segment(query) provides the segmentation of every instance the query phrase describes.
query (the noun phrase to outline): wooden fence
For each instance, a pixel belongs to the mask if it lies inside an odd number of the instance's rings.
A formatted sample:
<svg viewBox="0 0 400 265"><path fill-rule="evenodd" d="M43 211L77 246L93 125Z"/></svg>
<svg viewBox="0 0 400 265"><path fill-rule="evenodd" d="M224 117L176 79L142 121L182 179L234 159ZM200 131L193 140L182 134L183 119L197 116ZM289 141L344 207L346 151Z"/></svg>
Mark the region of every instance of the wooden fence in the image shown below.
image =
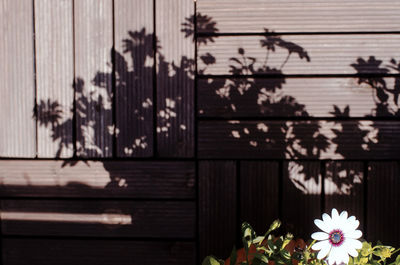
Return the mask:
<svg viewBox="0 0 400 265"><path fill-rule="evenodd" d="M395 0L278 0L83 0L1 0L0 5L0 76L1 86L0 109L0 156L1 264L197 264L208 254L227 257L233 244L240 245L239 230L241 221L249 221L259 233L263 233L274 219L279 218L285 223L280 232L290 231L299 237L308 238L315 229L313 219L334 207L357 216L366 239L400 246L400 18L400 2Z"/></svg>

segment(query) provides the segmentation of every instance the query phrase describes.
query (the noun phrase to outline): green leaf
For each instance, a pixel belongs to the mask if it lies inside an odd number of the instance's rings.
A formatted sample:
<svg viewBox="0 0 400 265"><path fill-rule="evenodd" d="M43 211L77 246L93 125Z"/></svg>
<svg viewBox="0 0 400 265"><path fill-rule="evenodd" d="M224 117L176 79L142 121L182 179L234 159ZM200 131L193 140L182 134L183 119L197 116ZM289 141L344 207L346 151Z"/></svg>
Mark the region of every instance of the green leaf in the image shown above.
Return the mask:
<svg viewBox="0 0 400 265"><path fill-rule="evenodd" d="M208 256L203 260L202 265L220 265L224 263L220 263L217 259L212 256Z"/></svg>
<svg viewBox="0 0 400 265"><path fill-rule="evenodd" d="M266 255L259 253L254 253L254 255L253 253L254 257L253 261L255 259L260 261L263 262L259 264L268 264L268 257L267 259Z"/></svg>
<svg viewBox="0 0 400 265"><path fill-rule="evenodd" d="M396 259L395 262L396 265L400 265L400 254L399 254Z"/></svg>

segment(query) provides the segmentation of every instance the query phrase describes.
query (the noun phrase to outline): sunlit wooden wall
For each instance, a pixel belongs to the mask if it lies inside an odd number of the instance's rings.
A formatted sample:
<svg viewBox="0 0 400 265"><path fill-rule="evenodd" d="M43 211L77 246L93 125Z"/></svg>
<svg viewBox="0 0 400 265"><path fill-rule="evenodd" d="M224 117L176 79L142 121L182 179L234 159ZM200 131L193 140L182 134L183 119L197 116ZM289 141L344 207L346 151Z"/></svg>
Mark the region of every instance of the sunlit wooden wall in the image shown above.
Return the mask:
<svg viewBox="0 0 400 265"><path fill-rule="evenodd" d="M246 221L252 224L258 233L263 233L274 219L279 218L285 223L280 232L290 231L306 240L315 229L313 219L335 207L358 217L365 239L400 246L400 169L400 2L393 0L309 0L305 1L281 0L11 0L2 0L0 4L0 92L0 154L1 264L197 264L206 254L228 257L233 244L239 245L240 222Z"/></svg>

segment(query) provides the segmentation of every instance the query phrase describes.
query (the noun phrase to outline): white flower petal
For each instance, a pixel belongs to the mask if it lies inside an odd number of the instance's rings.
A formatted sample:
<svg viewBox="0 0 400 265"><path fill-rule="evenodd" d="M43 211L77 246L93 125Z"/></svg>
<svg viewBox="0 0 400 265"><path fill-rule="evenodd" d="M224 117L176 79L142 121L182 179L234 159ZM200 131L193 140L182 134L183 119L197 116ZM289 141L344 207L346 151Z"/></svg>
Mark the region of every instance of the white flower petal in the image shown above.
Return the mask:
<svg viewBox="0 0 400 265"><path fill-rule="evenodd" d="M338 212L334 207L332 210L331 216L332 214L332 220L333 222L337 222L339 218L339 216Z"/></svg>
<svg viewBox="0 0 400 265"><path fill-rule="evenodd" d="M333 265L336 261L338 265L340 262L339 258L340 260L339 254L340 256L340 251L337 250L340 250L336 247L332 247L330 252L328 256L328 263L331 265Z"/></svg>
<svg viewBox="0 0 400 265"><path fill-rule="evenodd" d="M350 247L347 248L347 252L353 257L357 257L358 255L358 253L355 248L354 248L350 246Z"/></svg>
<svg viewBox="0 0 400 265"><path fill-rule="evenodd" d="M362 243L358 240L350 238L348 238L346 239L348 246L350 246L356 249L361 249L362 247Z"/></svg>
<svg viewBox="0 0 400 265"><path fill-rule="evenodd" d="M322 240L324 241L320 241L316 243L311 247L312 249L317 251L322 249L323 248L329 248L330 250L331 245L328 240Z"/></svg>
<svg viewBox="0 0 400 265"><path fill-rule="evenodd" d="M347 217L348 219L348 215L347 211L342 211L340 215L340 218L344 221L346 221Z"/></svg>
<svg viewBox="0 0 400 265"><path fill-rule="evenodd" d="M317 219L314 220L315 225L323 231L327 233L331 232L331 230L328 224L325 222L321 220Z"/></svg>
<svg viewBox="0 0 400 265"><path fill-rule="evenodd" d="M331 246L329 242L327 241L322 241L327 243L328 244L324 244L324 245L318 253L317 257L318 259L322 259L326 257L330 251L331 250Z"/></svg>
<svg viewBox="0 0 400 265"><path fill-rule="evenodd" d="M342 254L342 262L343 262L347 265L349 261L349 256L347 252L348 251L343 251Z"/></svg>
<svg viewBox="0 0 400 265"><path fill-rule="evenodd" d="M354 216L352 216L348 218L346 222L348 223L348 229L349 229L348 231L357 229L360 223Z"/></svg>
<svg viewBox="0 0 400 265"><path fill-rule="evenodd" d="M323 221L325 224L325 225L329 231L328 230L328 234L331 230L333 230L332 224L332 220L330 216L327 214L325 213L322 215Z"/></svg>
<svg viewBox="0 0 400 265"><path fill-rule="evenodd" d="M329 235L327 233L321 232L316 232L312 234L311 237L312 239L319 240L325 240L329 238Z"/></svg>
<svg viewBox="0 0 400 265"><path fill-rule="evenodd" d="M345 237L347 238L358 239L362 237L362 232L359 230L353 230L355 231L345 232Z"/></svg>

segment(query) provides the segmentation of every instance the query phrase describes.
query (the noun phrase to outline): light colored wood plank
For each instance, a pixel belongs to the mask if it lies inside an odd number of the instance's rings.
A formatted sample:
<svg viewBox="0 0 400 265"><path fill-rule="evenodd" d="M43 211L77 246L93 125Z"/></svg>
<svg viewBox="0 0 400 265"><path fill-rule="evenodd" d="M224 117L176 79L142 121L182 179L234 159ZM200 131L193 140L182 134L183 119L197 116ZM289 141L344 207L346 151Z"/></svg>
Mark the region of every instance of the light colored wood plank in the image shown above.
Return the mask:
<svg viewBox="0 0 400 265"><path fill-rule="evenodd" d="M38 110L38 157L71 157L73 154L73 144L72 133L73 125L72 121L73 111L73 99L74 95L73 86L74 73L73 56L73 0L56 1L48 0L37 0L35 4L36 64L37 100Z"/></svg>
<svg viewBox="0 0 400 265"><path fill-rule="evenodd" d="M98 162L92 161L37 161L5 160L0 162L0 195L14 197L56 197L105 198L166 198L170 199L177 198L195 198L195 164L191 162L167 162L149 161L145 162L111 161Z"/></svg>
<svg viewBox="0 0 400 265"><path fill-rule="evenodd" d="M348 120L336 121L289 121L277 120L275 121L199 121L199 138L198 142L199 152L199 157L208 159L213 158L237 159L241 158L292 159L373 159L377 157L381 159L398 159L400 155L400 121L369 121L365 120L355 121Z"/></svg>
<svg viewBox="0 0 400 265"><path fill-rule="evenodd" d="M173 265L179 265L196 264L196 246L194 242L164 241L152 241L114 240L82 240L60 239L11 239L10 238L2 240L3 258L3 265L22 265L31 264L52 265L56 264L61 265L82 264L83 260L85 265L108 265L112 264L125 265L139 264L146 265L158 264ZM154 250L157 250L157 255L154 254Z"/></svg>
<svg viewBox="0 0 400 265"><path fill-rule="evenodd" d="M186 37L182 30L185 19L194 15L194 2L191 0L156 0L156 32L160 48L158 49L157 66L157 141L158 145L157 149L160 156L169 157L192 157L194 152L194 57L195 47L192 37Z"/></svg>
<svg viewBox="0 0 400 265"><path fill-rule="evenodd" d="M154 61L153 38L154 29L153 22L153 0L115 0L114 16L115 22L115 36L116 52L115 56L116 84L116 124L117 136L116 141L117 155L121 157L147 157L153 155L153 73Z"/></svg>
<svg viewBox="0 0 400 265"><path fill-rule="evenodd" d="M237 188L236 163L233 161L199 161L199 207L199 259L203 260L206 256L211 254L221 258L228 257L235 242L236 234L239 230L236 218L237 208L236 196Z"/></svg>
<svg viewBox="0 0 400 265"><path fill-rule="evenodd" d="M215 78L211 79L199 79L198 84L198 114L203 117L255 117L276 116L286 117L301 116L330 117L340 115L352 117L376 116L376 109L378 105L375 101L376 90L368 85L359 83L357 78L290 78L279 78L263 79L259 78L251 79L238 78L234 79ZM389 95L387 103L393 111L398 108L394 103L393 95ZM395 78L383 78L390 90L394 87ZM335 113L335 105L341 112ZM248 85L247 89L243 90L244 84ZM344 112L349 105L349 113ZM386 112L384 116L393 116Z"/></svg>
<svg viewBox="0 0 400 265"><path fill-rule="evenodd" d="M120 237L152 238L194 238L195 230L195 201L148 201L86 200L1 200L2 213L0 213L2 224L2 235L63 236Z"/></svg>
<svg viewBox="0 0 400 265"><path fill-rule="evenodd" d="M311 234L315 229L313 226L313 220L317 218L321 218L321 201L322 181L320 171L320 162L299 162L291 161L289 162L284 162L283 167L282 208L282 222L286 228L285 230L293 233L295 237L302 238L309 238Z"/></svg>
<svg viewBox="0 0 400 265"><path fill-rule="evenodd" d="M113 150L112 145L113 140L112 107L112 69L111 65L112 61L111 55L113 43L113 4L112 0L84 0L82 1L75 1L74 7L75 29L75 65L76 69L75 76L77 80L75 85L76 115L77 155L83 157L108 157L112 155Z"/></svg>
<svg viewBox="0 0 400 265"><path fill-rule="evenodd" d="M219 32L262 32L264 28L270 28L279 32L355 32L398 31L400 27L400 23L398 16L400 9L400 3L395 0L369 0L365 1L349 0L306 0L301 2L293 0L282 0L278 1L268 0L251 0L247 1L235 0L197 0L197 4L198 12L209 17L216 21ZM200 32L210 32L207 27L203 27L199 20L198 28Z"/></svg>
<svg viewBox="0 0 400 265"><path fill-rule="evenodd" d="M324 182L325 206L325 212L330 213L332 208L336 208L339 212L344 211L348 211L349 216L354 215L360 222L359 229L363 230L364 220L364 171L363 162L343 161L331 161L326 163L326 168Z"/></svg>
<svg viewBox="0 0 400 265"><path fill-rule="evenodd" d="M398 225L400 222L400 195L399 191L400 183L400 166L399 162L391 162L378 161L374 162L370 162L368 169L368 180L367 217L367 237L368 241L375 242L379 240L386 245L397 246L399 245L400 232L400 226Z"/></svg>
<svg viewBox="0 0 400 265"><path fill-rule="evenodd" d="M240 67L238 63L232 61L230 58L236 58L243 62L244 60L238 50L239 48L243 49L244 56L255 58L254 71L240 71L236 74L253 74L257 73L290 74L352 74L357 73L351 64L357 63L358 58L362 58L367 61L370 56L374 56L376 60L382 60L381 68L388 65L391 59L400 57L400 52L398 48L400 44L400 35L396 34L382 34L376 35L372 34L362 35L320 35L295 35L281 36L277 41L276 36L269 36L268 43L275 46L275 51L270 51L268 56L267 65L269 69L263 68L267 55L267 51L266 47L262 47L260 41L266 40L266 37L258 36L226 36L216 38L214 42L210 42L206 45L199 45L198 52L199 58L209 53L216 58L215 64L206 65L202 59L198 60L199 73L210 74L231 74L231 66ZM371 64L363 70L367 73L380 73L377 69L376 65ZM249 65L251 61L248 57L244 65ZM289 50L293 51L288 60ZM307 60L305 52L309 56L309 61ZM296 50L302 55L301 59ZM279 47L277 43L282 46L286 48Z"/></svg>
<svg viewBox="0 0 400 265"><path fill-rule="evenodd" d="M2 125L0 128L0 156L5 157L34 157L36 154L36 124L33 116L35 103L34 62L33 23L33 6L32 1L23 1L5 0L0 2L0 26L1 30L0 47L0 59L1 57L0 70L1 93L0 102L0 121Z"/></svg>

